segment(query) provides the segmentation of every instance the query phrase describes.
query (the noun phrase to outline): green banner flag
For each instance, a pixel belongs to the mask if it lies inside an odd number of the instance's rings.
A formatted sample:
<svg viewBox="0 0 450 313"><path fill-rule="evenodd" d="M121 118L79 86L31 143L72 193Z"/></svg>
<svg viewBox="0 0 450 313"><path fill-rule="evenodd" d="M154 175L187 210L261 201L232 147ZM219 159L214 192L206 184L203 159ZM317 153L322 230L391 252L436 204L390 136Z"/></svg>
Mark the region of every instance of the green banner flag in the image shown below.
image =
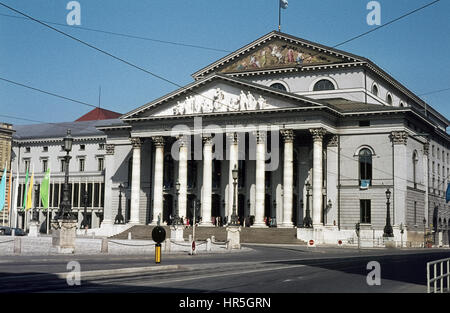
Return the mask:
<svg viewBox="0 0 450 313"><path fill-rule="evenodd" d="M29 174L28 171L28 167L26 170L25 185L24 186L25 189L23 203L23 208L24 210L27 202L28 185L28 178Z"/></svg>
<svg viewBox="0 0 450 313"><path fill-rule="evenodd" d="M41 181L40 192L40 198L43 205L43 207L44 211L48 209L49 207L49 197L50 177L50 168L48 168L44 178L42 182Z"/></svg>

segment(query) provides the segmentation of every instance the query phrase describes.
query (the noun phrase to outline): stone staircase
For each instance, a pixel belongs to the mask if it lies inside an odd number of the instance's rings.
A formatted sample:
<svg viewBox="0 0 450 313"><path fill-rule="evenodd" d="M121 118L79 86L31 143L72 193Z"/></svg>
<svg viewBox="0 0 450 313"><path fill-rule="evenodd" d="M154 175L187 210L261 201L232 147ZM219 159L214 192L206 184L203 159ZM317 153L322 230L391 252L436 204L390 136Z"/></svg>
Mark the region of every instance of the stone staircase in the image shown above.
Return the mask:
<svg viewBox="0 0 450 313"><path fill-rule="evenodd" d="M266 228L262 229L258 228L241 228L241 243L279 244L295 244L306 245L306 243L296 238L296 229L274 228ZM128 239L128 233L131 232L131 239L140 239L151 240L151 234L154 226L142 225L137 225L117 235L110 237L112 239ZM227 236L226 227L196 227L195 234L196 236L196 240L205 240L212 237L210 236L215 236L216 241L226 241ZM186 241L190 235L192 235L192 227L185 229L183 234ZM170 238L170 227L164 226L166 233L166 238Z"/></svg>

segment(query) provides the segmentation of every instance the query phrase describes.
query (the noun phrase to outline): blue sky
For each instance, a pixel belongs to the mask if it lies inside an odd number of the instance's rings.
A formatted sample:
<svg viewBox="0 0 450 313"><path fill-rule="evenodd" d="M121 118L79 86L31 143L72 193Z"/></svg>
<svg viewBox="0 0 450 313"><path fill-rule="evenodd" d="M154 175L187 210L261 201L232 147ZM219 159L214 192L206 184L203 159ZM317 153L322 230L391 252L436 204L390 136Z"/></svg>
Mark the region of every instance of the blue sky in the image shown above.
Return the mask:
<svg viewBox="0 0 450 313"><path fill-rule="evenodd" d="M102 107L123 113L127 112L171 91L176 87L103 55L34 22L0 15L0 77L26 84L48 91L96 105L98 101L98 88L102 88ZM81 26L86 27L232 51L277 28L278 20L278 0L146 0L136 1L114 0L79 0L81 7ZM450 11L450 1L444 0L385 28L338 48L369 58L417 94L450 88L450 58L448 53L450 46L448 15ZM80 30L76 26L68 27L54 26L66 32L179 84L184 85L192 81L191 74L228 53L184 47L120 37ZM372 29L366 22L368 0L321 0L311 1L289 0L289 8L283 11L283 32L330 46ZM9 115L49 122L73 121L92 108L42 94L0 81L0 114ZM6 4L39 19L59 23L66 23L68 0L0 0ZM432 0L380 0L383 23L426 4ZM431 105L450 119L449 91L422 97ZM29 122L0 117L0 121L18 124L29 124ZM16 14L0 6L0 14Z"/></svg>

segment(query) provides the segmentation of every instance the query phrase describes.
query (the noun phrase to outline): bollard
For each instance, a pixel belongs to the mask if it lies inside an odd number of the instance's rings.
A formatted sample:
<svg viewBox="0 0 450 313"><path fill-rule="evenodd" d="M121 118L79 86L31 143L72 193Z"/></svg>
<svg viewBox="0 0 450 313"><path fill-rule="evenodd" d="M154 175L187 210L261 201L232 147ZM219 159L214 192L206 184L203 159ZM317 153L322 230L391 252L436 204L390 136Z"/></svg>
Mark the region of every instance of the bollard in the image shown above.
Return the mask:
<svg viewBox="0 0 450 313"><path fill-rule="evenodd" d="M215 236L213 236L215 235L211 236L211 242L214 243L215 241Z"/></svg>
<svg viewBox="0 0 450 313"><path fill-rule="evenodd" d="M188 238L189 238L188 241L191 242L192 242L192 235L190 234Z"/></svg>
<svg viewBox="0 0 450 313"><path fill-rule="evenodd" d="M19 237L15 237L14 240L14 253L17 254L21 254L21 238Z"/></svg>
<svg viewBox="0 0 450 313"><path fill-rule="evenodd" d="M158 264L161 262L161 244L157 243L156 245L155 243L155 263Z"/></svg>
<svg viewBox="0 0 450 313"><path fill-rule="evenodd" d="M171 248L171 244L170 239L166 239L165 242L165 250L166 252L170 252Z"/></svg>
<svg viewBox="0 0 450 313"><path fill-rule="evenodd" d="M12 229L12 237L15 237L15 229Z"/></svg>
<svg viewBox="0 0 450 313"><path fill-rule="evenodd" d="M108 239L106 238L102 238L101 247L101 253L108 253Z"/></svg>
<svg viewBox="0 0 450 313"><path fill-rule="evenodd" d="M206 241L206 251L211 251L211 239L208 238Z"/></svg>
<svg viewBox="0 0 450 313"><path fill-rule="evenodd" d="M132 239L132 235L131 232L128 232L128 240L131 240Z"/></svg>

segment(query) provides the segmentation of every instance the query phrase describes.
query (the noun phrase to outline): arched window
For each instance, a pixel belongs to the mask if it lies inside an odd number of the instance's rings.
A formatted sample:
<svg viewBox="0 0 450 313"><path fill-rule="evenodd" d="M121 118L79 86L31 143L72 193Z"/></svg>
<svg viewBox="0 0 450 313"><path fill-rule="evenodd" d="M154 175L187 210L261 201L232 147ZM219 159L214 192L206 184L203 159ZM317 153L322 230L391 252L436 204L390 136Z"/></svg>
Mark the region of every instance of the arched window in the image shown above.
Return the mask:
<svg viewBox="0 0 450 313"><path fill-rule="evenodd" d="M277 89L284 91L287 91L286 87L283 84L279 83L275 83L269 86L272 88Z"/></svg>
<svg viewBox="0 0 450 313"><path fill-rule="evenodd" d="M393 101L392 96L389 94L388 93L386 100L386 102L390 105L392 105Z"/></svg>
<svg viewBox="0 0 450 313"><path fill-rule="evenodd" d="M331 90L335 90L335 86L334 85L330 80L326 79L321 79L323 80L319 80L314 86L313 90L316 91L322 91Z"/></svg>
<svg viewBox="0 0 450 313"><path fill-rule="evenodd" d="M372 93L376 96L378 96L379 90L376 84L375 83L372 87Z"/></svg>
<svg viewBox="0 0 450 313"><path fill-rule="evenodd" d="M413 172L413 182L415 190L417 188L417 184L416 180L417 166L418 158L417 151L414 151L412 158Z"/></svg>
<svg viewBox="0 0 450 313"><path fill-rule="evenodd" d="M359 155L359 166L360 186L365 185L371 185L372 183L372 153L369 149L365 148L360 150ZM364 183L365 180L366 184L361 184Z"/></svg>

